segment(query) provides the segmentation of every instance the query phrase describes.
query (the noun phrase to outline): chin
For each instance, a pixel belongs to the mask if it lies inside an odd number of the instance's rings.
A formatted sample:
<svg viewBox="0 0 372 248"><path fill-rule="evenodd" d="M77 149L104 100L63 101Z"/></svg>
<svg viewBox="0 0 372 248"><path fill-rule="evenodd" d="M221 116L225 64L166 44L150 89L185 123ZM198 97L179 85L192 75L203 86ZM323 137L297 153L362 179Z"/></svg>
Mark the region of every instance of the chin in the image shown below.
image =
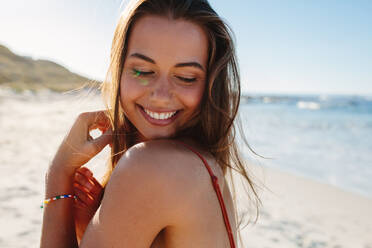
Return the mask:
<svg viewBox="0 0 372 248"><path fill-rule="evenodd" d="M142 138L143 136L145 140L149 140L164 139L171 139L175 137L175 133L171 132L173 133L167 133L163 132L165 133L154 133L142 134Z"/></svg>

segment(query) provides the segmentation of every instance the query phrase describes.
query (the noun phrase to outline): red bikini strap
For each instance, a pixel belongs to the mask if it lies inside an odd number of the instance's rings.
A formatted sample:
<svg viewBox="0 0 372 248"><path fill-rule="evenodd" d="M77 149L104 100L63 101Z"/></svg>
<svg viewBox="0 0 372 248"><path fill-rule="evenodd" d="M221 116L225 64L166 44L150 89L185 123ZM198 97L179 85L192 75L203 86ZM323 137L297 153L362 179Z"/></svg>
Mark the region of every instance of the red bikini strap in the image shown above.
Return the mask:
<svg viewBox="0 0 372 248"><path fill-rule="evenodd" d="M218 182L218 178L214 175L210 167L207 162L201 154L190 146L180 141L176 140L175 141L180 143L196 154L203 162L207 169L211 177L213 186L218 198L221 208L223 215L224 221L228 234L231 248L235 248L235 245L233 235L229 221L227 213L223 199Z"/></svg>

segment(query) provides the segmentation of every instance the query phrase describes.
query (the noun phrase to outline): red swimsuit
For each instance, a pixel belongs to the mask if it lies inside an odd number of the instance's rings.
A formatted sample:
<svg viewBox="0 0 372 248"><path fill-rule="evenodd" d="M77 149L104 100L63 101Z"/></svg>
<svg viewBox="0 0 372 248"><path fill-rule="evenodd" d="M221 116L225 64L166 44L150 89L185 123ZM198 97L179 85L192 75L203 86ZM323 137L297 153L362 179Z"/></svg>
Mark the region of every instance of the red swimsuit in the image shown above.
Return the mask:
<svg viewBox="0 0 372 248"><path fill-rule="evenodd" d="M202 155L188 145L182 142L178 141L178 142L182 144L197 155L203 162L208 171L210 175L212 180L213 186L216 192L221 208L223 215L224 221L228 234L230 242L230 246L231 248L235 248L235 245L233 235L229 221L227 213L223 199L219 186L217 179L218 179L213 173L210 167L205 159L201 156Z"/></svg>

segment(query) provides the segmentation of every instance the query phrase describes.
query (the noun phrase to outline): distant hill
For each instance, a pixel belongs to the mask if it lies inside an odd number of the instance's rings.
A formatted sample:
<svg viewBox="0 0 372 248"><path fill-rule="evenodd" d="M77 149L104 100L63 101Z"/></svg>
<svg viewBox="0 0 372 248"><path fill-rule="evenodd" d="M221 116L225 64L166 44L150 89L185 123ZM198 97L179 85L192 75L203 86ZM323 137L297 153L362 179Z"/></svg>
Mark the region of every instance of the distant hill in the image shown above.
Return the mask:
<svg viewBox="0 0 372 248"><path fill-rule="evenodd" d="M35 60L29 57L20 56L13 53L6 47L0 44L0 86L8 86L18 91L22 91L26 89L36 91L46 88L55 91L63 91L75 89L85 86L86 87L93 87L99 85L99 82L88 79L70 71L62 66L51 61L45 60Z"/></svg>

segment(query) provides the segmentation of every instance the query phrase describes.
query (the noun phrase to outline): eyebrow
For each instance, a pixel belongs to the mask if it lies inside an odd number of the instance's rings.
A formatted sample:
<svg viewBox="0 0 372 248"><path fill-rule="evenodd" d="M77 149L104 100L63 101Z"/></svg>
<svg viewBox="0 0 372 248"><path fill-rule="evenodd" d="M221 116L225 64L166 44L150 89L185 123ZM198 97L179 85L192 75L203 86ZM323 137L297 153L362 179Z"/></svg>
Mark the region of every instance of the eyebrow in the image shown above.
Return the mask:
<svg viewBox="0 0 372 248"><path fill-rule="evenodd" d="M201 69L203 72L204 70L204 69L200 63L194 62L186 62L184 63L179 63L174 66L177 67L193 67ZM131 57L135 57L146 61L153 64L156 64L156 62L152 59L142 54L138 53L134 53L129 56Z"/></svg>
<svg viewBox="0 0 372 248"><path fill-rule="evenodd" d="M130 55L130 57L134 57L144 60L153 64L156 64L154 60L142 54L138 53L134 53Z"/></svg>

